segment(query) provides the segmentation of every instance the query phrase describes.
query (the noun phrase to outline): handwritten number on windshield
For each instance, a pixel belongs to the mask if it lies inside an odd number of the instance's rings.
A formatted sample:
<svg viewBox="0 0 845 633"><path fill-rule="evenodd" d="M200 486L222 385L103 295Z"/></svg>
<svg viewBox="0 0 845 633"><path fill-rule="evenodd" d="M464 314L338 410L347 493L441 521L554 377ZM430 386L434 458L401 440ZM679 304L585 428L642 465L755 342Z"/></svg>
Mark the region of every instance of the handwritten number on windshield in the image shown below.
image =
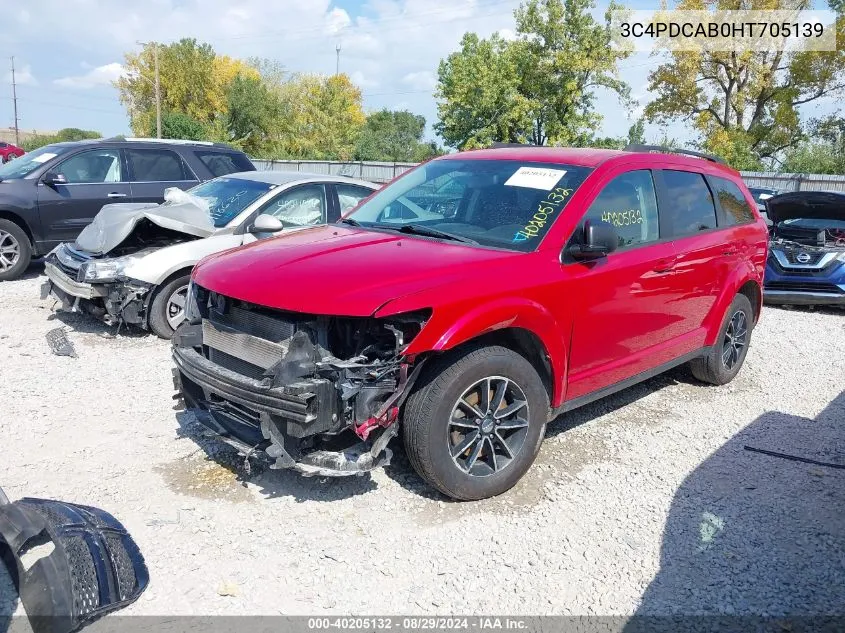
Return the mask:
<svg viewBox="0 0 845 633"><path fill-rule="evenodd" d="M525 241L534 237L553 219L553 215L561 209L567 199L572 194L572 189L557 187L548 194L545 199L540 202L537 210L534 215L524 228L516 233L512 241L516 242Z"/></svg>

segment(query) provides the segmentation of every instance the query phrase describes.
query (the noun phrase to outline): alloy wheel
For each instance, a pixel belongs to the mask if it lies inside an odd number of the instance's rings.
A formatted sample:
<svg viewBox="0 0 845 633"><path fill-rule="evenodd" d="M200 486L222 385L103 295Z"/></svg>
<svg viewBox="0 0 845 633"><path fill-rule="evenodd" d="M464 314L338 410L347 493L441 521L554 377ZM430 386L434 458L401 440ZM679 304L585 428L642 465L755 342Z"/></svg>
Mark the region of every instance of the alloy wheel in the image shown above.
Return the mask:
<svg viewBox="0 0 845 633"><path fill-rule="evenodd" d="M188 284L178 288L172 293L168 300L166 307L166 317L169 326L174 330L184 321Z"/></svg>
<svg viewBox="0 0 845 633"><path fill-rule="evenodd" d="M723 342L722 361L725 367L730 370L736 366L747 343L748 333L748 320L744 311L740 310L733 314L728 324Z"/></svg>
<svg viewBox="0 0 845 633"><path fill-rule="evenodd" d="M500 376L491 376L478 381L468 388L453 406L447 430L450 455L457 466L466 474L481 477L496 474L509 466L523 447L529 426L529 407L524 391L513 380Z"/></svg>
<svg viewBox="0 0 845 633"><path fill-rule="evenodd" d="M9 270L18 263L20 255L20 245L16 238L6 231L0 230L0 272L4 272Z"/></svg>

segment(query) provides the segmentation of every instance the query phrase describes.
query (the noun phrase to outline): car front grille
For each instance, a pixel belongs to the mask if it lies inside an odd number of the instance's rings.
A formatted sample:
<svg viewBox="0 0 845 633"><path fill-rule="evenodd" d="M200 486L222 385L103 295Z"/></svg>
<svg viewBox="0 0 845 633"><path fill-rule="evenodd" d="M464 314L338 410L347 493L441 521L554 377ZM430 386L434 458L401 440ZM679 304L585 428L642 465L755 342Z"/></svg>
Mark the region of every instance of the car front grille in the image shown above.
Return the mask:
<svg viewBox="0 0 845 633"><path fill-rule="evenodd" d="M219 350L209 347L208 350L208 359L214 363L226 369L256 380L261 380L265 371L262 367L253 364Z"/></svg>
<svg viewBox="0 0 845 633"><path fill-rule="evenodd" d="M777 291L798 292L829 293L844 294L843 290L836 285L831 283L808 283L797 281L793 282L767 282L765 285L765 290Z"/></svg>
<svg viewBox="0 0 845 633"><path fill-rule="evenodd" d="M276 343L280 343L291 338L295 332L296 322L254 311L238 306L232 306L224 313L212 308L209 313L209 320L215 325L224 329L231 329Z"/></svg>

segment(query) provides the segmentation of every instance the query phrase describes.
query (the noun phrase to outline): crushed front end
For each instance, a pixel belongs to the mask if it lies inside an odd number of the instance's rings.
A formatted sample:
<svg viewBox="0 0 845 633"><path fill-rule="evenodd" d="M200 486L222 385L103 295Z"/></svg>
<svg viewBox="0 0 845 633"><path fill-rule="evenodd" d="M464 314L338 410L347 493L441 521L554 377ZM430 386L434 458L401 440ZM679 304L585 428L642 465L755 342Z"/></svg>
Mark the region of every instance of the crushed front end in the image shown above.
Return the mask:
<svg viewBox="0 0 845 633"><path fill-rule="evenodd" d="M403 357L403 351L430 315L425 311L384 319L300 314L269 309L211 292L192 283L187 298L186 321L173 335L174 384L180 396L204 426L247 456L262 452L271 459L273 468L292 468L308 475L344 476L363 473L389 463L391 454L386 444L396 435L398 411L422 366L422 360Z"/></svg>
<svg viewBox="0 0 845 633"><path fill-rule="evenodd" d="M84 312L100 318L110 325L124 323L147 328L146 314L152 285L123 275L123 270L132 257L142 256L142 252L132 256L107 258L94 256L75 248L70 243L62 243L45 258L45 272L48 279L41 285L41 299L52 296L60 302L63 310L73 312Z"/></svg>

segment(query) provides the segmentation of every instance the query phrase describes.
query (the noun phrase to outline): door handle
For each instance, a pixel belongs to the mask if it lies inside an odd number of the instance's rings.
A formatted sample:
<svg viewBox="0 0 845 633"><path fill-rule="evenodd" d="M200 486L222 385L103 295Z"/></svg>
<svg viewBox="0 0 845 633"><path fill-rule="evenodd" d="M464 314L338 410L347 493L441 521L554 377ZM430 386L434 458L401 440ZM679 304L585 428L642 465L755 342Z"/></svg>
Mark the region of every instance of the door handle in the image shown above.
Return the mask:
<svg viewBox="0 0 845 633"><path fill-rule="evenodd" d="M658 260L653 270L654 272L661 273L668 273L673 271L677 258L673 257L671 258L666 258Z"/></svg>
<svg viewBox="0 0 845 633"><path fill-rule="evenodd" d="M128 196L124 193L112 192L108 194L107 195L108 198L123 198Z"/></svg>

